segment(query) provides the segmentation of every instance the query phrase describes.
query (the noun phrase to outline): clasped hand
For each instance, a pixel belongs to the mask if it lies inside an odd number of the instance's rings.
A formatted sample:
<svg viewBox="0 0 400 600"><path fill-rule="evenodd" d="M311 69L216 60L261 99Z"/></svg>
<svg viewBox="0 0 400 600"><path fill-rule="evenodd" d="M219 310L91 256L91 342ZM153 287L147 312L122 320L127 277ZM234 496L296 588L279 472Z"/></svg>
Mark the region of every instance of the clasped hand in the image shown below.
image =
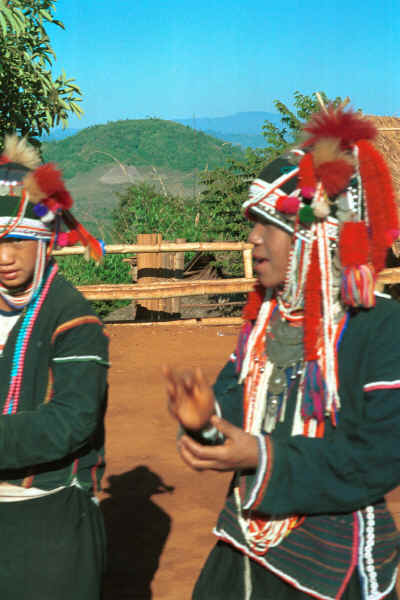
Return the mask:
<svg viewBox="0 0 400 600"><path fill-rule="evenodd" d="M215 402L213 391L199 368L179 373L165 366L163 370L166 378L167 385L168 407L171 414L186 430L198 431L206 427L214 426L224 435L224 444L212 446L200 444L188 435L183 435L178 442L178 449L182 458L187 465L193 469L201 471L209 469L220 471L232 471L256 468L258 463L258 443L256 437L247 433L223 419L214 414Z"/></svg>

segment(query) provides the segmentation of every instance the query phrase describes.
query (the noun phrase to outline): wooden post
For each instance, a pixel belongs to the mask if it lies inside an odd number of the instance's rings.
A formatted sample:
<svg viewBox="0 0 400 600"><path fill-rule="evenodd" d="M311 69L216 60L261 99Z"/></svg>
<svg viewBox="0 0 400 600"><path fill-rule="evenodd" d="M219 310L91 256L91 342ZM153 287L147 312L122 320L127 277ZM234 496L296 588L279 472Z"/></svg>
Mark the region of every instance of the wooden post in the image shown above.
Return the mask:
<svg viewBox="0 0 400 600"><path fill-rule="evenodd" d="M158 276L161 265L161 253L141 253L137 255L137 271L138 285L147 285L159 280ZM150 245L161 244L162 240L162 235L158 233L151 234L137 234L137 244ZM146 309L149 311L159 311L160 301L156 299L154 300L141 300L137 307L140 315L141 309Z"/></svg>
<svg viewBox="0 0 400 600"><path fill-rule="evenodd" d="M159 253L141 253L137 254L137 273L138 285L146 285L157 282L165 282L169 279L172 281L179 277L179 271L183 273L184 263L184 252L161 252ZM162 313L176 314L180 313L180 297L176 298L171 298L148 300L141 300L137 308L139 318L144 308L148 311ZM162 234L141 234L137 236L137 243L143 245L152 245L164 243L173 243L168 240L162 240ZM185 243L186 239L177 239L176 243Z"/></svg>
<svg viewBox="0 0 400 600"><path fill-rule="evenodd" d="M251 248L249 249L244 249L243 251L244 271L244 275L246 279L252 279L253 277L252 256L252 250Z"/></svg>
<svg viewBox="0 0 400 600"><path fill-rule="evenodd" d="M164 252L161 256L162 275L159 279L164 280L170 279L173 281L179 279L184 267L184 252ZM180 309L181 301L179 297L175 298L171 298L160 301L159 310L166 313L173 314L180 314ZM177 239L174 243L185 243L187 239ZM173 243L168 240L164 240L165 243Z"/></svg>
<svg viewBox="0 0 400 600"><path fill-rule="evenodd" d="M173 255L173 263L172 267L174 271L174 279L181 279L183 274L184 269L185 253L183 252L175 252ZM177 297L172 299L172 312L180 314L181 310L181 297ZM187 242L185 238L178 238L174 241L178 244Z"/></svg>
<svg viewBox="0 0 400 600"><path fill-rule="evenodd" d="M173 276L173 269L174 253L170 252L163 252L161 255L161 270L162 275L158 278L165 281ZM170 314L174 312L172 307L173 303L173 297L168 299L160 300L159 305L159 311ZM164 240L168 243L170 243L170 240Z"/></svg>

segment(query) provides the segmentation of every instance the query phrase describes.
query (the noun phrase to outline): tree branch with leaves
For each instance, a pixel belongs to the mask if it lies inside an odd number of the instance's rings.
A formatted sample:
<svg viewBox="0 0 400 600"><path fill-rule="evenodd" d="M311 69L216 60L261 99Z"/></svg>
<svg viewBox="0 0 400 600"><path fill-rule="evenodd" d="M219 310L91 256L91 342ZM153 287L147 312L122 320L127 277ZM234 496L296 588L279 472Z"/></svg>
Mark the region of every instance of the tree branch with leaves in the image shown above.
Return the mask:
<svg viewBox="0 0 400 600"><path fill-rule="evenodd" d="M38 145L40 136L49 132L51 128L60 124L65 128L68 124L68 118L71 113L80 117L83 111L80 105L82 98L81 91L73 78L68 78L64 71L54 78L52 71L56 57L46 29L50 24L64 29L63 23L55 18L56 0L0 0L0 45L1 49L0 64L0 135L2 139L6 133L16 132L29 138L30 142Z"/></svg>

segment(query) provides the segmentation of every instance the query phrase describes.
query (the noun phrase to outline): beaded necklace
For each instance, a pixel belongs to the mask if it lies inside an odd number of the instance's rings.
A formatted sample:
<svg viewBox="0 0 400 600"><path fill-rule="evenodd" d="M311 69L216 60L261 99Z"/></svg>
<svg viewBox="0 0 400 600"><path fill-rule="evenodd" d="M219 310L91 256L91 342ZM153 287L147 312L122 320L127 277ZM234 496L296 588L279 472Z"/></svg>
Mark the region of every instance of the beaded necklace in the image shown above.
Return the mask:
<svg viewBox="0 0 400 600"><path fill-rule="evenodd" d="M274 428L278 419L283 420L285 416L285 407L289 390L285 382L286 370L290 371L290 379L296 379L299 375L299 382L292 428L292 435L302 435L308 437L323 437L325 428L325 417L329 415L335 423L337 406L328 405L320 420L312 416L304 419L304 401L303 397L304 375L304 358L301 353L297 356L299 346L298 341L301 330L299 322L305 315L298 315L291 319L292 325L285 324L286 315L280 311L281 303L275 299L267 296L260 308L257 318L247 340L239 381L244 383L244 431L257 436L265 430L270 433ZM257 514L243 511L240 492L239 473L234 490L238 514L238 521L248 545L255 554L264 555L271 547L279 545L286 536L303 522L304 516L292 515L282 518L272 516L264 518ZM332 339L332 345L336 359L340 339L347 324L349 316L347 312L339 321L333 322L333 329L327 333ZM294 353L290 352L286 355L273 346L280 343L278 332L283 334L283 343L287 345L294 344ZM277 324L278 328L283 325L284 329L280 332L274 329L274 314L280 320ZM268 332L274 333L274 337L268 340ZM294 328L289 337L288 327ZM337 377L337 372L331 375Z"/></svg>
<svg viewBox="0 0 400 600"><path fill-rule="evenodd" d="M18 409L23 376L24 367L27 350L34 325L49 291L52 282L58 270L57 264L51 265L47 279L42 281L41 285L37 289L35 294L28 306L24 310L25 312L21 326L18 333L13 356L9 388L2 414L15 414Z"/></svg>

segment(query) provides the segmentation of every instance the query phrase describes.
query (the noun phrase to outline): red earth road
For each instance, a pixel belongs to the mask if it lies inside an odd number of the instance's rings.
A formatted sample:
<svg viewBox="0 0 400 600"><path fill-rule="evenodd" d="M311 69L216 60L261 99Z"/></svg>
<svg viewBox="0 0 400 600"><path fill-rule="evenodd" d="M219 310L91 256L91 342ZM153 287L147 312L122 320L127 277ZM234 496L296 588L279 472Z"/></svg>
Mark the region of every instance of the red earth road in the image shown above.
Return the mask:
<svg viewBox="0 0 400 600"><path fill-rule="evenodd" d="M212 382L234 347L238 329L230 326L175 326L118 324L106 326L111 342L110 396L106 422L107 467L101 501L109 539L108 572L105 583L105 600L189 600L194 582L205 559L215 540L212 534L212 528L223 501L230 476L226 474L208 473L195 473L180 462L175 448L176 426L167 413L161 365L166 364L176 367L200 366ZM391 494L388 500L400 528L400 491Z"/></svg>

